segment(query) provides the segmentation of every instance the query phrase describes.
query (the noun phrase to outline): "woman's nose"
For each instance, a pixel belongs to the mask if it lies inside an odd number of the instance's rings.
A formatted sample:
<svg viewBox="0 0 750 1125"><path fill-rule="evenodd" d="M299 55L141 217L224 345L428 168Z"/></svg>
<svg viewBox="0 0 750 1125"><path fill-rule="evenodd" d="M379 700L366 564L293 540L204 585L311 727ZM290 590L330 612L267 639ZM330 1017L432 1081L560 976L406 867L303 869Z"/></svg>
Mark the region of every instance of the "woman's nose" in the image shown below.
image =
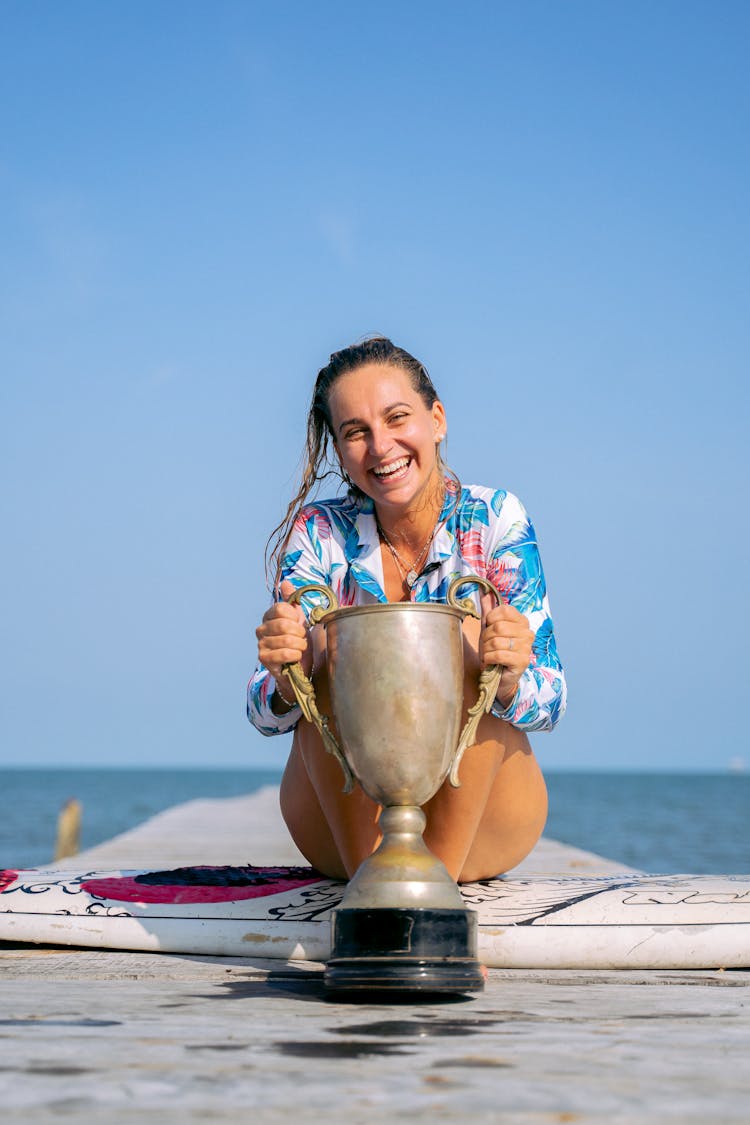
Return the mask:
<svg viewBox="0 0 750 1125"><path fill-rule="evenodd" d="M369 434L369 451L372 456L381 456L391 448L391 439L386 427L372 427Z"/></svg>

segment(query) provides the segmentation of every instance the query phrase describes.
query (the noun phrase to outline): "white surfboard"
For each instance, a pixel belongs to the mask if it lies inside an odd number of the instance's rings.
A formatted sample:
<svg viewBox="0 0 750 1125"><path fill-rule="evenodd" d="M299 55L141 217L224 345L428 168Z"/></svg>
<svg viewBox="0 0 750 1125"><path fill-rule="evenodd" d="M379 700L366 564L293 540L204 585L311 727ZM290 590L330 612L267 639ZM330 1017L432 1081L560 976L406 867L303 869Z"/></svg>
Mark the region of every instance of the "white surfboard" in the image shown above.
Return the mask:
<svg viewBox="0 0 750 1125"><path fill-rule="evenodd" d="M65 872L58 870L0 871L0 940L115 949L324 961L330 954L330 914L340 901L345 885L322 877L311 868L229 867L200 866L166 870ZM750 876L647 875L628 872L598 876L545 875L503 878L461 886L466 906L478 912L479 958L488 967L510 968L671 969L750 967Z"/></svg>

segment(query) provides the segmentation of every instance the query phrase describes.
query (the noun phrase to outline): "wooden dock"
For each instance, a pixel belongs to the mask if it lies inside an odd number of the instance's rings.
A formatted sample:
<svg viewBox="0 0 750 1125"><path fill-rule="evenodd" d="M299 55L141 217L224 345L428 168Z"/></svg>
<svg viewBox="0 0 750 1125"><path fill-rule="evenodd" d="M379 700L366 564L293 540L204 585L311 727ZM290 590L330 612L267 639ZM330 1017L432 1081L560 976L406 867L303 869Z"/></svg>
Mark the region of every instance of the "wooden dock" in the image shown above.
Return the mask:
<svg viewBox="0 0 750 1125"><path fill-rule="evenodd" d="M491 970L484 994L447 1002L350 1004L325 999L321 964L70 949L0 943L0 1101L3 1122L96 1122L295 1121L472 1120L491 1122L722 1122L750 1122L750 971L648 972ZM58 864L62 868L219 863L301 863L279 817L274 789L244 798L191 802L165 812L131 832ZM544 840L518 871L593 873L627 869L586 852Z"/></svg>

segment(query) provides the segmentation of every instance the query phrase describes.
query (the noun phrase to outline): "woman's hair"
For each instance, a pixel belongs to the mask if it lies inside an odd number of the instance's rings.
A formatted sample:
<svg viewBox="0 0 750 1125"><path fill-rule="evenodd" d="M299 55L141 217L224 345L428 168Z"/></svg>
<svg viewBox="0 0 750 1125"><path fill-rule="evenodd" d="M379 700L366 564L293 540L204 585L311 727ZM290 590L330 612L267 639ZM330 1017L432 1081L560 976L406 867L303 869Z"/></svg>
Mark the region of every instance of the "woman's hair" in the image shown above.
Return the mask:
<svg viewBox="0 0 750 1125"><path fill-rule="evenodd" d="M320 370L317 376L307 420L307 434L299 489L289 505L283 519L271 534L266 545L266 568L269 578L273 572L274 588L278 583L280 564L295 520L301 508L322 481L332 475L344 481L352 493L361 495L360 491L343 473L333 449L334 437L329 402L331 389L340 377L368 364L401 367L409 376L413 388L429 410L438 399L438 394L424 365L409 353L382 336L373 336L332 354L327 365ZM445 464L438 449L438 468L458 484L458 480Z"/></svg>

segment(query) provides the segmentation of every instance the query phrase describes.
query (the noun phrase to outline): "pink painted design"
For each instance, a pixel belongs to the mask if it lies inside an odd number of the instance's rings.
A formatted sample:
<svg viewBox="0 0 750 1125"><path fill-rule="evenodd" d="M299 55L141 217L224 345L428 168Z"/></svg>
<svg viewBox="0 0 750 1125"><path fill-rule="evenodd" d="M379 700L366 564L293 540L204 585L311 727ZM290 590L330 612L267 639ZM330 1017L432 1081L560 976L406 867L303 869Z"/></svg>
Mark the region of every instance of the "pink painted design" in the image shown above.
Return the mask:
<svg viewBox="0 0 750 1125"><path fill-rule="evenodd" d="M484 577L486 573L486 564L484 547L481 532L477 530L469 530L463 531L459 529L457 535L460 547L460 554L463 561L480 577Z"/></svg>
<svg viewBox="0 0 750 1125"><path fill-rule="evenodd" d="M0 893L1 893L11 886L16 880L19 873L17 870L5 869L0 869Z"/></svg>
<svg viewBox="0 0 750 1125"><path fill-rule="evenodd" d="M356 590L353 583L349 583L345 582L339 585L336 591L340 607L355 605L356 594Z"/></svg>
<svg viewBox="0 0 750 1125"><path fill-rule="evenodd" d="M526 698L519 701L519 703L513 708L513 722L519 722L523 716L531 707L532 703L531 699Z"/></svg>
<svg viewBox="0 0 750 1125"><path fill-rule="evenodd" d="M491 560L488 567L488 576L502 596L509 597L513 591L516 581L516 569L503 558Z"/></svg>
<svg viewBox="0 0 750 1125"><path fill-rule="evenodd" d="M305 531L308 527L312 527L319 540L324 541L332 538L332 531L326 510L315 503L306 505L296 517L293 526L296 531Z"/></svg>
<svg viewBox="0 0 750 1125"><path fill-rule="evenodd" d="M217 867L200 866L135 876L117 876L89 879L82 882L81 889L98 898L122 902L136 902L150 904L194 904L239 901L284 893L322 881L324 877L309 868Z"/></svg>

